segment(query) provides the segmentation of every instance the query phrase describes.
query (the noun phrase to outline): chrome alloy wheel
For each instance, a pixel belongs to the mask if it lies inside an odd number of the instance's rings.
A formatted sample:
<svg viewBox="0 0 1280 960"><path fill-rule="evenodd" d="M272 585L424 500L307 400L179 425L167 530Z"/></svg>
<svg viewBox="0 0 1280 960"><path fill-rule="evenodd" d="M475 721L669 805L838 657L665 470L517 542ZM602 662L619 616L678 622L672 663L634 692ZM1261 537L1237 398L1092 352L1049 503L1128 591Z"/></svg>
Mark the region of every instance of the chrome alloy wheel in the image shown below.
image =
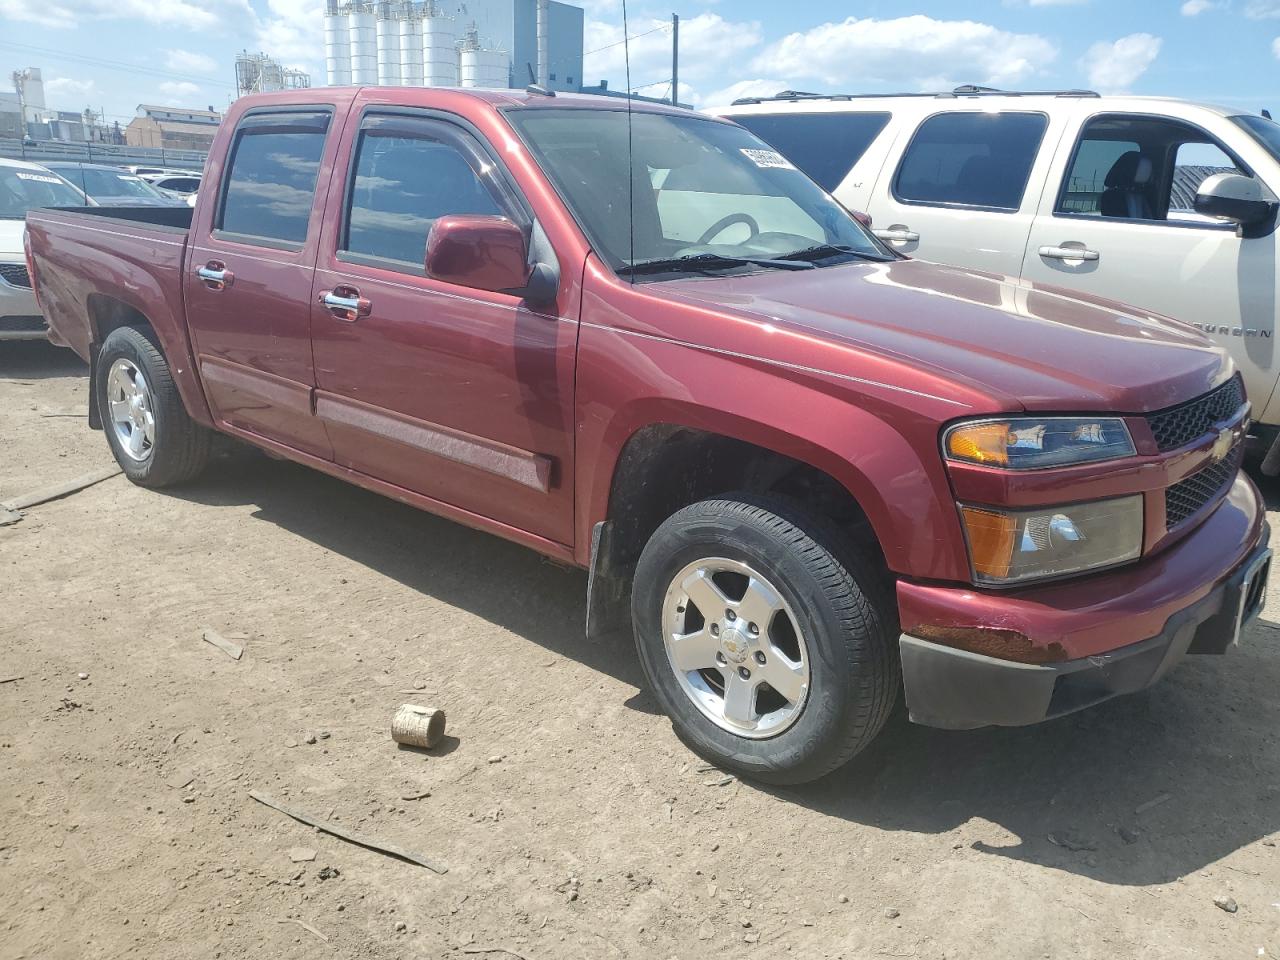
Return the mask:
<svg viewBox="0 0 1280 960"><path fill-rule="evenodd" d="M139 462L144 461L151 455L155 441L155 408L152 393L140 368L130 360L122 357L115 360L108 373L106 388L111 422L120 447L128 457Z"/></svg>
<svg viewBox="0 0 1280 960"><path fill-rule="evenodd" d="M779 735L795 723L803 710L810 684L810 661L806 641L797 620L777 589L763 576L744 562L722 558L705 558L689 564L676 575L667 590L662 614L665 648L682 690L705 716L723 730L753 740Z"/></svg>

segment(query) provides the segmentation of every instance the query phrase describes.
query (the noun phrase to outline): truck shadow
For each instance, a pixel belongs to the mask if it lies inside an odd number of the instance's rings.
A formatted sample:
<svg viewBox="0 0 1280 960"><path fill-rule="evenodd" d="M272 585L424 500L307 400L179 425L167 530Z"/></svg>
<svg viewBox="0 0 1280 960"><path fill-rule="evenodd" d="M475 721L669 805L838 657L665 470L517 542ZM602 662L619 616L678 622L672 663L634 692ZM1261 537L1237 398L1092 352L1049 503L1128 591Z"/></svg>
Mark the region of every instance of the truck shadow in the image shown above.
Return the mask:
<svg viewBox="0 0 1280 960"><path fill-rule="evenodd" d="M1016 859L1122 886L1170 883L1271 835L1280 827L1280 703L1280 626L1262 620L1250 628L1240 650L1224 658L1192 658L1153 690L1107 703L1087 712L1031 728L948 732L913 726L899 710L873 745L850 765L815 784L794 788L750 787L764 795L857 825L931 835L950 834L965 853ZM203 504L254 504L257 516L419 592L461 608L545 648L640 689L627 705L653 713L628 636L590 643L583 637L585 574L546 562L526 549L405 506L296 465L236 450L198 485L174 494Z"/></svg>

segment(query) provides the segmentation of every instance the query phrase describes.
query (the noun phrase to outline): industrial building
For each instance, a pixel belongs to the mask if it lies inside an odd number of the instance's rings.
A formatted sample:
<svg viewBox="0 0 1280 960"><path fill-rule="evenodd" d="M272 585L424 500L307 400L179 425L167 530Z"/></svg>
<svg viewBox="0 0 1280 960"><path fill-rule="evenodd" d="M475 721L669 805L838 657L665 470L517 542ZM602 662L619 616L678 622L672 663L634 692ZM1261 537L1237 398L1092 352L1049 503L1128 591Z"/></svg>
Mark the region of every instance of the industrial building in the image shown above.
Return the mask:
<svg viewBox="0 0 1280 960"><path fill-rule="evenodd" d="M208 150L222 118L221 114L211 108L203 110L147 105L139 105L136 116L128 125L125 131L125 139L128 146L139 147L204 151Z"/></svg>
<svg viewBox="0 0 1280 960"><path fill-rule="evenodd" d="M582 86L583 38L583 9L553 0L430 0L426 2L328 2L324 16L326 76L329 85L520 87L535 81L549 89L577 92Z"/></svg>
<svg viewBox="0 0 1280 960"><path fill-rule="evenodd" d="M305 89L311 86L310 75L303 70L283 67L278 61L264 53L251 53L243 51L236 57L235 66L237 97L251 94L292 89Z"/></svg>

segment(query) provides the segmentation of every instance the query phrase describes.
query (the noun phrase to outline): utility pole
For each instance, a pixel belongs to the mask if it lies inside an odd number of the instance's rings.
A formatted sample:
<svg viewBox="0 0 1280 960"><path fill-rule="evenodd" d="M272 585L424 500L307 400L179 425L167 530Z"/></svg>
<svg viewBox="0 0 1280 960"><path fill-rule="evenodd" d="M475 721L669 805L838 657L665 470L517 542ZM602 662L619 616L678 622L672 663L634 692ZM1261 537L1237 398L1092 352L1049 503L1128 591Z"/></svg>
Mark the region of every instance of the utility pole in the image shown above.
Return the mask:
<svg viewBox="0 0 1280 960"><path fill-rule="evenodd" d="M14 70L12 74L13 85L18 97L20 122L19 137L25 140L27 133L27 126L25 92L26 82L30 75L28 70Z"/></svg>
<svg viewBox="0 0 1280 960"><path fill-rule="evenodd" d="M673 106L678 105L679 65L679 14L672 13L672 92L671 97Z"/></svg>

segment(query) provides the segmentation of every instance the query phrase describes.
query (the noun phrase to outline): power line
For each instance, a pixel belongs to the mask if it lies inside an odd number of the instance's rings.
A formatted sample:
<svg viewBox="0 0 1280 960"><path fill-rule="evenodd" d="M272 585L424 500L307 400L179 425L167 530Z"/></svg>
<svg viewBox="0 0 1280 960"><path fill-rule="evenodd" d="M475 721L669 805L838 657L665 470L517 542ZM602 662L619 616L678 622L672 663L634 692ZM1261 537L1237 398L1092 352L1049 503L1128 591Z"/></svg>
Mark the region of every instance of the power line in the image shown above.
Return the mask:
<svg viewBox="0 0 1280 960"><path fill-rule="evenodd" d="M78 54L67 53L47 48L0 40L0 47L36 54L45 57L64 60L107 69L126 71L131 73L225 88L234 88L234 84L230 84L211 77L182 74L124 62Z"/></svg>
<svg viewBox="0 0 1280 960"><path fill-rule="evenodd" d="M664 23L652 29L629 37L625 37L619 40L595 49L583 52L583 58L613 47L641 38L660 31L667 31L671 29L671 24Z"/></svg>

